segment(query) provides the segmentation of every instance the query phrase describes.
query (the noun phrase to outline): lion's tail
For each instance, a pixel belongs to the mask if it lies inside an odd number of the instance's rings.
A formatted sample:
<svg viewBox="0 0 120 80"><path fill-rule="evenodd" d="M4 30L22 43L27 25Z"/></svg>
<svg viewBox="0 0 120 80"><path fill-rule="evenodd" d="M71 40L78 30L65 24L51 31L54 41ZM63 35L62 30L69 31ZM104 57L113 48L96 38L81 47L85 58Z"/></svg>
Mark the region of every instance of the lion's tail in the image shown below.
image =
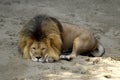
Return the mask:
<svg viewBox="0 0 120 80"><path fill-rule="evenodd" d="M96 39L97 41L96 49L90 53L92 54L92 55L96 57L100 57L103 56L104 52L105 54L105 49L101 43Z"/></svg>

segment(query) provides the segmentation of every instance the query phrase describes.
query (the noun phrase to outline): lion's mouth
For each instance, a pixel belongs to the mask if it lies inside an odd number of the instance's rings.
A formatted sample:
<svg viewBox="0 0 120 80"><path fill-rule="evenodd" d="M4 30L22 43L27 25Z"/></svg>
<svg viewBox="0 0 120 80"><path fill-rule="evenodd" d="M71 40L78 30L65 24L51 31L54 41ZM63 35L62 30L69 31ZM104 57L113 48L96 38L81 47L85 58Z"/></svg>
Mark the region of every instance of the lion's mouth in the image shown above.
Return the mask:
<svg viewBox="0 0 120 80"><path fill-rule="evenodd" d="M40 57L31 57L33 61L37 62L48 63L50 62L50 59L46 54L44 58Z"/></svg>
<svg viewBox="0 0 120 80"><path fill-rule="evenodd" d="M44 58L42 58L40 57L37 61L37 62L48 63L49 63L53 62L53 59L48 56L48 54L46 54Z"/></svg>
<svg viewBox="0 0 120 80"><path fill-rule="evenodd" d="M36 62L42 62L42 58L40 56L34 57L36 56L32 56L34 55L30 52L31 59Z"/></svg>
<svg viewBox="0 0 120 80"><path fill-rule="evenodd" d="M41 62L41 60L42 62L41 57L36 57L36 62Z"/></svg>
<svg viewBox="0 0 120 80"><path fill-rule="evenodd" d="M30 53L32 61L44 63L48 63L53 62L53 59L48 56L48 54L47 54L43 57L38 56L36 57L33 56L32 53Z"/></svg>

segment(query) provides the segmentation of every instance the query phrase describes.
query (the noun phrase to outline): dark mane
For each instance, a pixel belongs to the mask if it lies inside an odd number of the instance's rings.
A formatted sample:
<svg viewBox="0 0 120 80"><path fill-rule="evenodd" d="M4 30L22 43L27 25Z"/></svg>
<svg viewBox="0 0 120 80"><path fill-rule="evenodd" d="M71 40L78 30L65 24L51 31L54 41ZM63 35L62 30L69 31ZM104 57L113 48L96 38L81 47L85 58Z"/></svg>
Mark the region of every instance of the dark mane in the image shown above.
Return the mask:
<svg viewBox="0 0 120 80"><path fill-rule="evenodd" d="M43 27L42 24L43 21L51 20L50 19L56 23L58 27L61 34L61 38L62 40L62 36L63 28L60 22L55 18L45 15L38 15L34 17L24 26L23 34L24 32L25 34L25 36L30 36L37 40L39 40L41 38L45 37L44 33L43 35L44 31L43 33L41 29Z"/></svg>
<svg viewBox="0 0 120 80"><path fill-rule="evenodd" d="M63 33L62 35L63 31L63 27L61 23L60 24L60 20L59 22L56 18L53 17L50 17L57 25L61 33L61 35L60 35L63 42L63 35L62 37Z"/></svg>

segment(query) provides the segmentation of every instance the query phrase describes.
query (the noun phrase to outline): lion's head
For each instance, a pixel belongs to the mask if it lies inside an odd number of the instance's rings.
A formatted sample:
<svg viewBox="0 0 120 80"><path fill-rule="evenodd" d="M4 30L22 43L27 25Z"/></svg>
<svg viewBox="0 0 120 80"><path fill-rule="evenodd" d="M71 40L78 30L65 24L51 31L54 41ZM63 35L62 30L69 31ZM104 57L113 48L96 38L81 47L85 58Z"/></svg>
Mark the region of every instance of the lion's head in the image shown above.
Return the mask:
<svg viewBox="0 0 120 80"><path fill-rule="evenodd" d="M35 61L40 62L44 62L45 60L46 55L47 57L47 46L44 41L43 43L42 41L40 42L34 41L30 48L30 55L32 60Z"/></svg>
<svg viewBox="0 0 120 80"><path fill-rule="evenodd" d="M51 52L52 50L52 54L54 53L54 51L50 45L48 44L50 44L49 40L45 39L42 40L38 42L39 41L34 41L30 48L30 55L32 60L38 62L53 62L54 60L52 56L54 55L52 55L51 56Z"/></svg>

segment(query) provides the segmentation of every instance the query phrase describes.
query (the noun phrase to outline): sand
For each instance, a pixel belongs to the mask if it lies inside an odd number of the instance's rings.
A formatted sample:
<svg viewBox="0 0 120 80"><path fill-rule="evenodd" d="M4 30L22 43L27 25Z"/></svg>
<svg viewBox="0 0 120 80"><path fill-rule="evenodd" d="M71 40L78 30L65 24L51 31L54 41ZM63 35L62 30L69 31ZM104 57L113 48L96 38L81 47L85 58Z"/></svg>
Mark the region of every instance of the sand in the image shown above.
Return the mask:
<svg viewBox="0 0 120 80"><path fill-rule="evenodd" d="M120 0L0 0L0 80L120 80ZM47 14L51 16L55 17L60 20L60 21L78 25L85 26L91 29L95 32L96 36L100 38L101 44L102 42L106 50L105 56L101 57L95 57L79 56L75 59L71 61L60 60L59 62L51 63L44 63L34 62L30 60L23 59L21 54L19 53L18 48L18 34L23 25L30 19L37 14Z"/></svg>

